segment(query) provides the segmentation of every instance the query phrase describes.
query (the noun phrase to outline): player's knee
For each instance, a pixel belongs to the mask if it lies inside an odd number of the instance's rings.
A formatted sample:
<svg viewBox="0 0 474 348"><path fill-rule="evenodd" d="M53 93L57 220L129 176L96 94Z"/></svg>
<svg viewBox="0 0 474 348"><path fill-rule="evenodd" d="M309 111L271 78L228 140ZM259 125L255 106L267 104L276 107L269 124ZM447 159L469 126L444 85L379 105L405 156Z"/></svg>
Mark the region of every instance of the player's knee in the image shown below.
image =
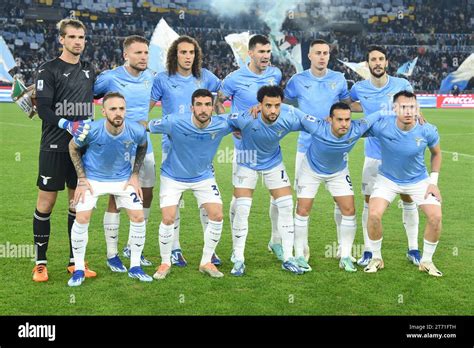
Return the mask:
<svg viewBox="0 0 474 348"><path fill-rule="evenodd" d="M305 205L298 204L297 207L296 212L299 216L303 216L304 217L309 216L310 212L310 210L309 206Z"/></svg>
<svg viewBox="0 0 474 348"><path fill-rule="evenodd" d="M344 206L340 207L341 214L345 216L351 216L355 215L355 208L356 207L348 205L350 206Z"/></svg>
<svg viewBox="0 0 474 348"><path fill-rule="evenodd" d="M223 221L223 215L222 211L217 211L213 212L209 212L208 215L209 220L219 222Z"/></svg>
<svg viewBox="0 0 474 348"><path fill-rule="evenodd" d="M143 213L139 214L140 213L133 213L135 214L130 214L130 221L136 223L140 223L144 221L145 221Z"/></svg>
<svg viewBox="0 0 474 348"><path fill-rule="evenodd" d="M75 221L80 224L85 224L89 223L90 219L87 215L82 215L84 214L77 213L76 216Z"/></svg>
<svg viewBox="0 0 474 348"><path fill-rule="evenodd" d="M374 209L369 209L369 213L368 218L370 222L375 223L381 223L382 218L383 214L382 212Z"/></svg>
<svg viewBox="0 0 474 348"><path fill-rule="evenodd" d="M434 228L439 229L441 228L442 220L442 216L441 212L436 212L434 213L433 213L428 216L427 217L427 223Z"/></svg>
<svg viewBox="0 0 474 348"><path fill-rule="evenodd" d="M44 199L40 200L38 200L36 209L41 213L46 213L44 214L51 213L55 204L55 201Z"/></svg>
<svg viewBox="0 0 474 348"><path fill-rule="evenodd" d="M175 221L175 217L173 216L165 216L163 215L162 219L162 223L165 225L173 225Z"/></svg>

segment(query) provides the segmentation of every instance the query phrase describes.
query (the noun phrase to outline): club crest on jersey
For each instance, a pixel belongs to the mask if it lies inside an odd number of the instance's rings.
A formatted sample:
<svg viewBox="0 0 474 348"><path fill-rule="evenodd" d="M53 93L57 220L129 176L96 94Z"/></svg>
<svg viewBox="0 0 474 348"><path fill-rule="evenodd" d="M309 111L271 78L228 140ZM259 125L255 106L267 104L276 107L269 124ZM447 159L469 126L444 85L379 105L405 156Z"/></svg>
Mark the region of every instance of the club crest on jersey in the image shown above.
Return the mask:
<svg viewBox="0 0 474 348"><path fill-rule="evenodd" d="M150 84L151 83L147 80L145 80L144 83L146 89L148 89Z"/></svg>
<svg viewBox="0 0 474 348"><path fill-rule="evenodd" d="M337 83L336 82L332 82L331 84L330 82L330 87L332 90L336 89Z"/></svg>
<svg viewBox="0 0 474 348"><path fill-rule="evenodd" d="M86 78L89 79L89 71L91 70L82 70L85 74Z"/></svg>
<svg viewBox="0 0 474 348"><path fill-rule="evenodd" d="M275 80L272 76L272 78L270 78L266 81L269 83L267 84L271 86L275 85Z"/></svg>
<svg viewBox="0 0 474 348"><path fill-rule="evenodd" d="M315 122L316 121L316 117L311 115L307 115L306 114L305 119L311 122Z"/></svg>
<svg viewBox="0 0 474 348"><path fill-rule="evenodd" d="M42 91L43 89L44 83L43 85L43 80L38 80L37 83L37 89L38 91Z"/></svg>
<svg viewBox="0 0 474 348"><path fill-rule="evenodd" d="M202 85L202 83L201 79L197 80L196 79L195 84L198 89L200 89Z"/></svg>
<svg viewBox="0 0 474 348"><path fill-rule="evenodd" d="M283 132L283 130L278 130L277 133L278 137L281 137Z"/></svg>
<svg viewBox="0 0 474 348"><path fill-rule="evenodd" d="M125 140L127 141L123 141L123 143L127 149L131 144L135 143L134 142L130 140Z"/></svg>
<svg viewBox="0 0 474 348"><path fill-rule="evenodd" d="M415 140L418 148L421 144L421 142L425 139L421 138L417 137L416 139L415 137Z"/></svg>
<svg viewBox="0 0 474 348"><path fill-rule="evenodd" d="M348 144L351 144L354 140L354 138L349 138L347 141Z"/></svg>
<svg viewBox="0 0 474 348"><path fill-rule="evenodd" d="M238 117L238 113L233 113L230 115L230 119L237 119Z"/></svg>
<svg viewBox="0 0 474 348"><path fill-rule="evenodd" d="M162 122L162 120L160 119L156 120L155 120L152 122L153 126L159 126Z"/></svg>
<svg viewBox="0 0 474 348"><path fill-rule="evenodd" d="M214 140L216 137L218 132L211 132L210 135L212 140Z"/></svg>

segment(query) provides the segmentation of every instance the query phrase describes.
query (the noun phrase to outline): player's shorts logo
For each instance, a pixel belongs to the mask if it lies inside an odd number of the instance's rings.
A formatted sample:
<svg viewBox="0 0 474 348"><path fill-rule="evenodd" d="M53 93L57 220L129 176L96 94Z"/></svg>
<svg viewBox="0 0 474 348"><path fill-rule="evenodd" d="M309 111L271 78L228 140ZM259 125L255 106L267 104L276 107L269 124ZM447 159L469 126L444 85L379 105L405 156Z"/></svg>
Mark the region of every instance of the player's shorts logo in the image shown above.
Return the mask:
<svg viewBox="0 0 474 348"><path fill-rule="evenodd" d="M42 181L43 185L47 185L49 179L53 178L51 177L49 177L41 175L39 176L43 179Z"/></svg>

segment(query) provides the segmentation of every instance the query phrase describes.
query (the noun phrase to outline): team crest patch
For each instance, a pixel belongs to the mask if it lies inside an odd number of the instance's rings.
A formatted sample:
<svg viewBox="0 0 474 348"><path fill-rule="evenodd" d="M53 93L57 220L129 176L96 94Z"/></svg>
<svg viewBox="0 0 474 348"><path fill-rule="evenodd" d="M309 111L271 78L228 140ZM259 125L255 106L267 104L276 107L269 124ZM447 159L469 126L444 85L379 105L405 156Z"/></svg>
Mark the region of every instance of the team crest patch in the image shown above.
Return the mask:
<svg viewBox="0 0 474 348"><path fill-rule="evenodd" d="M266 81L269 83L267 84L271 86L275 85L275 80L272 76L272 78L270 78Z"/></svg>
<svg viewBox="0 0 474 348"><path fill-rule="evenodd" d="M336 88L337 84L336 82L332 82L331 84L330 82L330 88L333 90Z"/></svg>
<svg viewBox="0 0 474 348"><path fill-rule="evenodd" d="M316 117L311 115L307 115L306 114L305 119L311 122L315 122L316 121Z"/></svg>
<svg viewBox="0 0 474 348"><path fill-rule="evenodd" d="M217 132L211 132L210 135L212 140L214 140L216 138L217 134Z"/></svg>
<svg viewBox="0 0 474 348"><path fill-rule="evenodd" d="M415 137L415 140L418 148L421 144L421 142L425 139L421 138L417 137L416 139Z"/></svg>
<svg viewBox="0 0 474 348"><path fill-rule="evenodd" d="M131 144L135 143L134 142L130 140L125 140L127 141L123 141L123 143L127 149Z"/></svg>

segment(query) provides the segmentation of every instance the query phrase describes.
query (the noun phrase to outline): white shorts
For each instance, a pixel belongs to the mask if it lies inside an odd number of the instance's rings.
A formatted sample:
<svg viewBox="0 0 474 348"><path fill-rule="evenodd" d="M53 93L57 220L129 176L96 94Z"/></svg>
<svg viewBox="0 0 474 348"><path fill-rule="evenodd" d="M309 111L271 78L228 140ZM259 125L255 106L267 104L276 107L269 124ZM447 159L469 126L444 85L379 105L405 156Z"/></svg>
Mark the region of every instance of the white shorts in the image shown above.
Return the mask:
<svg viewBox="0 0 474 348"><path fill-rule="evenodd" d="M305 155L298 172L298 176L296 180L297 198L305 198L314 199L321 183L324 183L326 188L333 197L346 196L353 196L354 194L349 171L347 167L341 171L330 175L326 175L317 173L311 168Z"/></svg>
<svg viewBox="0 0 474 348"><path fill-rule="evenodd" d="M160 176L160 208L171 206L177 206L183 193L188 190L192 190L195 197L196 197L199 207L206 203L217 203L222 204L221 195L217 184L214 177L212 178L197 182L189 183L177 181L164 176Z"/></svg>
<svg viewBox="0 0 474 348"><path fill-rule="evenodd" d="M155 186L156 178L155 162L154 153L152 152L145 156L144 162L139 172L139 183L142 188L151 188ZM133 155L131 162L133 168L135 157Z"/></svg>
<svg viewBox="0 0 474 348"><path fill-rule="evenodd" d="M236 171L233 175L233 186L236 188L242 188L255 189L257 183L258 177L258 173L261 173L265 185L269 190L276 189L287 187L291 187L290 181L283 163L280 163L279 165L269 170L259 171L253 170L243 166L237 165Z"/></svg>
<svg viewBox="0 0 474 348"><path fill-rule="evenodd" d="M429 178L421 181L415 184L407 185L400 185L385 177L379 174L376 180L371 198L375 198L376 197L386 199L390 204L398 194L405 194L409 195L414 202L419 206L424 204L441 205L439 201L432 195L430 195L425 199L426 190L430 184Z"/></svg>
<svg viewBox="0 0 474 348"><path fill-rule="evenodd" d="M362 194L370 196L373 192L374 186L378 173L378 169L382 162L381 160L368 157L365 157L363 169L362 174Z"/></svg>
<svg viewBox="0 0 474 348"><path fill-rule="evenodd" d="M109 194L114 196L117 209L124 208L132 210L142 210L143 208L142 202L132 186L129 186L124 190L127 180L118 182L101 182L93 180L88 180L93 190L93 195L88 189L85 194L84 203L80 201L76 206L76 212L93 210L96 206L99 196Z"/></svg>

